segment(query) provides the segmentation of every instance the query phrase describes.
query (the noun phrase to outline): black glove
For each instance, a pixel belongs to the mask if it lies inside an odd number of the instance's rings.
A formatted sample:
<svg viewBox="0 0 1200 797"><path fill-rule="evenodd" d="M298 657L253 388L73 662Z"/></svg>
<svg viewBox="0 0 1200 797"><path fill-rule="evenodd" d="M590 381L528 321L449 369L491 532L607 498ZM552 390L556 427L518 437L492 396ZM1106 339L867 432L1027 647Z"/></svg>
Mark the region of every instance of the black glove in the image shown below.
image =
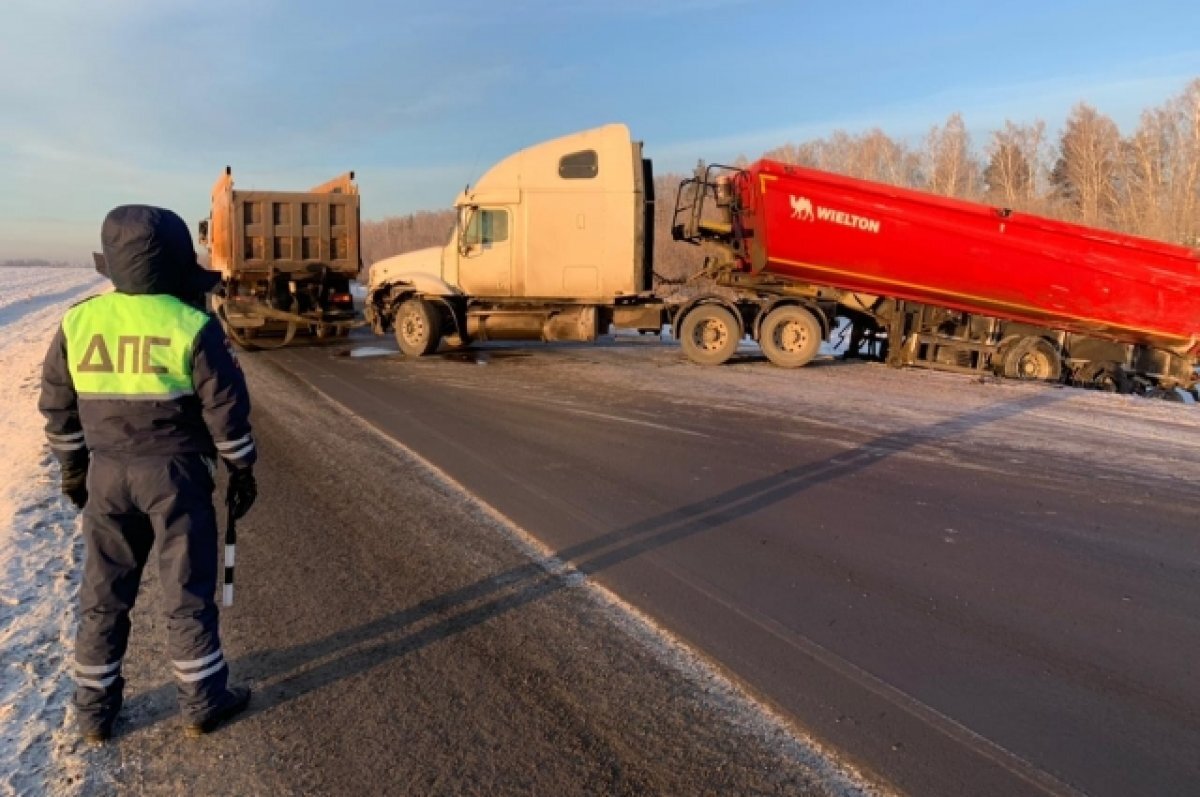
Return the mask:
<svg viewBox="0 0 1200 797"><path fill-rule="evenodd" d="M88 493L86 484L89 460L85 457L81 463L64 464L61 473L61 491L77 508L83 510L88 500Z"/></svg>
<svg viewBox="0 0 1200 797"><path fill-rule="evenodd" d="M233 518L238 520L247 513L257 498L257 490L256 481L251 468L243 468L230 472L226 503L230 506Z"/></svg>

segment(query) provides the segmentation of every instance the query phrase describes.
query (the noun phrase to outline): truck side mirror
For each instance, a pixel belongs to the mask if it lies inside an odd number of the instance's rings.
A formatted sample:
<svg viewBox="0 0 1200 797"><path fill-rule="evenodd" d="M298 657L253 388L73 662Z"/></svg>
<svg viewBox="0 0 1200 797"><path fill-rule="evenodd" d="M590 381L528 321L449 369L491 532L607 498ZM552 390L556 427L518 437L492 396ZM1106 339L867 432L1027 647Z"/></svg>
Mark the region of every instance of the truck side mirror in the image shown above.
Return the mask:
<svg viewBox="0 0 1200 797"><path fill-rule="evenodd" d="M466 206L459 209L458 248L460 256L468 256L472 249L480 244L481 240L480 230L478 222L477 206Z"/></svg>
<svg viewBox="0 0 1200 797"><path fill-rule="evenodd" d="M200 221L198 224L198 240L201 245L208 245L209 220L205 219Z"/></svg>

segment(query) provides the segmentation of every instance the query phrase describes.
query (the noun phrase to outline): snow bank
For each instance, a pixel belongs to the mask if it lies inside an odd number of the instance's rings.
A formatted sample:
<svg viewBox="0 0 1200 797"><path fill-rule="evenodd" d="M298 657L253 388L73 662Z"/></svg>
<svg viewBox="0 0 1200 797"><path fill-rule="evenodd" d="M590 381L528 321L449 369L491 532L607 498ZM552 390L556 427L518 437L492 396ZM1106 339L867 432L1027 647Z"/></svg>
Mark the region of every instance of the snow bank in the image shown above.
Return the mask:
<svg viewBox="0 0 1200 797"><path fill-rule="evenodd" d="M75 301L103 288L108 282L88 269L0 267L0 650L4 651L0 672L0 795L71 794L81 790L84 762L81 757L55 755L76 747L75 734L64 725L72 684L68 673L75 622L75 601L83 552L75 509L58 494L56 461L43 441L41 417L36 408L42 358L65 309Z"/></svg>

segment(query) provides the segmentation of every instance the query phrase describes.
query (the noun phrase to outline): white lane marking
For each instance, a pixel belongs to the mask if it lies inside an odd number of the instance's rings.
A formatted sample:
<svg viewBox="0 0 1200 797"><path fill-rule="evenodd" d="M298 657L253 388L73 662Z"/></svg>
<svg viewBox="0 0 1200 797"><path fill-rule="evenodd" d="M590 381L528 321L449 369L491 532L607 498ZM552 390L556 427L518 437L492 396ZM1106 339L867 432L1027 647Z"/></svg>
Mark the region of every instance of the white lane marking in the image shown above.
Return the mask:
<svg viewBox="0 0 1200 797"><path fill-rule="evenodd" d="M550 406L569 413L640 426L697 437L710 438L711 435L678 427L587 410L576 407L573 402L543 398L529 398L512 395L503 388L450 379L444 379L439 382L445 386L481 394L494 395L502 394L509 400L527 405Z"/></svg>
<svg viewBox="0 0 1200 797"><path fill-rule="evenodd" d="M555 404L562 410L569 413L641 426L688 435L706 438L710 436L703 433L662 424L617 416L570 407L562 404Z"/></svg>

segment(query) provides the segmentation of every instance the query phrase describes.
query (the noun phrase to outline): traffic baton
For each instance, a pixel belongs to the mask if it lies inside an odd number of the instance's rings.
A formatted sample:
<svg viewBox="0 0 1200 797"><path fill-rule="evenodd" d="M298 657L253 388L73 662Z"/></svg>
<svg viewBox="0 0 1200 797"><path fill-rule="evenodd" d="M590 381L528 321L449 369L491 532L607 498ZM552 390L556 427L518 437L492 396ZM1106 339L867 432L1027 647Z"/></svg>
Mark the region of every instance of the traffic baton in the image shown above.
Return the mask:
<svg viewBox="0 0 1200 797"><path fill-rule="evenodd" d="M227 496L227 521L225 533L223 600L223 605L227 607L233 604L236 536L236 522L232 502Z"/></svg>

